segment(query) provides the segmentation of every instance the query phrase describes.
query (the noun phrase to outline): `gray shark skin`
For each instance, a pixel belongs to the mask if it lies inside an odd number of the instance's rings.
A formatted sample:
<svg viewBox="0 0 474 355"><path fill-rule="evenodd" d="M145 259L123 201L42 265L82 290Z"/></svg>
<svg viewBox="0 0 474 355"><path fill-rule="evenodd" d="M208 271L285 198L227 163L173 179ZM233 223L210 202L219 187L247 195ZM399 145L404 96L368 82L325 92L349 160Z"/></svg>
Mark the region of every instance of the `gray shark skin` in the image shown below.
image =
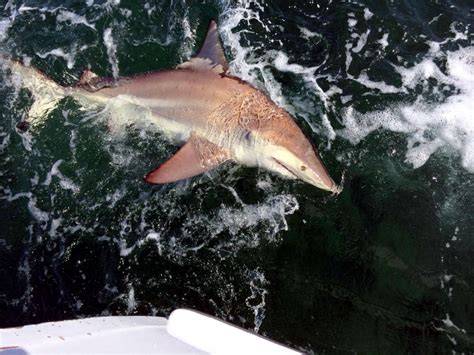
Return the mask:
<svg viewBox="0 0 474 355"><path fill-rule="evenodd" d="M12 72L20 77L23 85L32 92L35 100L30 110L30 116L40 116L53 107L63 96L74 96L82 105L93 104L106 105L115 100L132 107L140 108L155 125L173 138L183 138L187 141L170 159L143 177L147 183L164 184L184 179L204 173L229 160L248 166L257 166L291 179L299 179L324 190L339 193L340 189L330 177L317 152L289 114L273 102L263 93L244 81L227 74L228 66L219 39L216 23L211 20L203 46L195 57L179 65L176 69L154 72L115 80L100 78L88 69L84 71L78 84L72 87L61 87L35 69L13 61L6 61Z"/></svg>

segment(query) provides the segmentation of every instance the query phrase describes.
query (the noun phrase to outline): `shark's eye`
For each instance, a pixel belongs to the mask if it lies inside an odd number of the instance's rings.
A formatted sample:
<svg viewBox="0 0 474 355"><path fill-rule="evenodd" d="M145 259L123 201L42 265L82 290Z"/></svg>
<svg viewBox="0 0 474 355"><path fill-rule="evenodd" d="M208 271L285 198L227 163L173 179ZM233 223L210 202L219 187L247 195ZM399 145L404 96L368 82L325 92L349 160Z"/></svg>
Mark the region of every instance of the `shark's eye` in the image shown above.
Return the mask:
<svg viewBox="0 0 474 355"><path fill-rule="evenodd" d="M304 165L302 165L300 169L303 171L304 171L308 168Z"/></svg>
<svg viewBox="0 0 474 355"><path fill-rule="evenodd" d="M250 141L251 141L252 137L251 131L247 130L245 131L243 137L244 135L245 140Z"/></svg>

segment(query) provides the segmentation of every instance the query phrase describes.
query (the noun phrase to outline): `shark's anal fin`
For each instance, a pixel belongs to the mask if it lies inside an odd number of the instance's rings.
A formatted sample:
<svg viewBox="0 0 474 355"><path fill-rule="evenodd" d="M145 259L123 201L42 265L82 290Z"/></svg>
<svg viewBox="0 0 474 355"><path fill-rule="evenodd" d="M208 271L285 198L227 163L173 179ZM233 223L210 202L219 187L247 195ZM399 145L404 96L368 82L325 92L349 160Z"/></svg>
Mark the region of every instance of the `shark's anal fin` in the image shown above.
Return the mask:
<svg viewBox="0 0 474 355"><path fill-rule="evenodd" d="M210 142L193 135L184 146L179 149L177 153L159 167L147 174L144 178L146 182L154 184L163 184L182 180L194 176L199 175L212 169L229 159L229 155L225 150Z"/></svg>
<svg viewBox="0 0 474 355"><path fill-rule="evenodd" d="M224 54L224 52L220 41L216 22L212 19L209 24L206 36L203 44L197 55L188 61L181 64L176 68L181 69L185 68L202 71L210 70L220 74L227 72L229 66Z"/></svg>

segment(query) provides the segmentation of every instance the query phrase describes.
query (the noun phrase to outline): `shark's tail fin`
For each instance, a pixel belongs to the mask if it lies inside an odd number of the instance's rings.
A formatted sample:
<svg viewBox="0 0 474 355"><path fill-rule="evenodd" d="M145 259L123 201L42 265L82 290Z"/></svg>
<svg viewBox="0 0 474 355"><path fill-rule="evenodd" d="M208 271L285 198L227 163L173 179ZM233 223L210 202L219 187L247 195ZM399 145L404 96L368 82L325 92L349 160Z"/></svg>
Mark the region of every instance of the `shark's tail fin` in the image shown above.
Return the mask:
<svg viewBox="0 0 474 355"><path fill-rule="evenodd" d="M17 61L5 58L0 58L0 63L11 71L12 76L12 80L15 85L20 85L26 88L31 92L34 101L29 111L28 116L30 121L38 119L45 116L44 115L49 111L66 95L64 87L57 84L40 71L30 66L27 66Z"/></svg>

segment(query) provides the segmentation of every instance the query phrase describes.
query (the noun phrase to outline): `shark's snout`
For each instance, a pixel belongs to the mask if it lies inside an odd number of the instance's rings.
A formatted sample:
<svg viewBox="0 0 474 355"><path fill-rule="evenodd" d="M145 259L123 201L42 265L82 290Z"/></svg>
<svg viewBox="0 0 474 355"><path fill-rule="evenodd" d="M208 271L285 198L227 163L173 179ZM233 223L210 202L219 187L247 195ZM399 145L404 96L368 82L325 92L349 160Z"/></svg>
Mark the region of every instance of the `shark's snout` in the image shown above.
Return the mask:
<svg viewBox="0 0 474 355"><path fill-rule="evenodd" d="M312 149L307 149L305 154L298 156L287 151L281 151L274 154L273 159L275 163L272 170L273 170L284 176L299 179L316 187L326 191L332 192L337 194L341 192L341 189L330 176L327 170L316 152Z"/></svg>
<svg viewBox="0 0 474 355"><path fill-rule="evenodd" d="M306 165L305 174L306 179L302 178L309 183L321 189L335 193L340 193L340 188L331 177L319 156L316 152L312 150L307 156L305 160Z"/></svg>

